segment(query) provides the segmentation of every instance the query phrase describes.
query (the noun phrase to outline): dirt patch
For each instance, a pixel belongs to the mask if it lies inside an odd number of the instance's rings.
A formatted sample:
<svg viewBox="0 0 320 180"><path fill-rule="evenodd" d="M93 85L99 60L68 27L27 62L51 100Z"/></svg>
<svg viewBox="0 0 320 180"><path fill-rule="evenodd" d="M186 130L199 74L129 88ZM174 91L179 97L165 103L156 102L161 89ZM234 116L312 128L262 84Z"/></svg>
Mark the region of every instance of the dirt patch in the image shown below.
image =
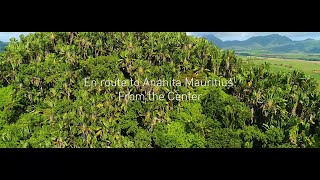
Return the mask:
<svg viewBox="0 0 320 180"><path fill-rule="evenodd" d="M312 70L313 73L320 74L320 70Z"/></svg>

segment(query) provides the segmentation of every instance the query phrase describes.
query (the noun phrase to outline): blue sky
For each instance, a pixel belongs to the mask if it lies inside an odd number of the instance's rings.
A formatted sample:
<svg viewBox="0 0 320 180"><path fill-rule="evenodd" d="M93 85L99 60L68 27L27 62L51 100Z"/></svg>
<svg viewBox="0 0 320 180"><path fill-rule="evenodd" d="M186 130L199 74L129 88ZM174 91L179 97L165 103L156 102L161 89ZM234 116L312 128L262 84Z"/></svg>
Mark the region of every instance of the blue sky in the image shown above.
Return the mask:
<svg viewBox="0 0 320 180"><path fill-rule="evenodd" d="M286 36L292 39L293 40L303 40L309 38L320 40L320 32L203 32L206 33L211 33L217 37L225 41L228 40L245 40L251 37L256 36L266 35L273 34L278 34ZM21 34L28 34L28 32L0 32L0 41L8 42L11 37L19 38L20 33ZM199 35L199 32L188 32L188 34L197 35Z"/></svg>
<svg viewBox="0 0 320 180"><path fill-rule="evenodd" d="M212 34L224 41L231 40L245 40L251 37L256 36L261 36L273 34L277 34L281 35L286 36L293 40L304 40L310 38L318 40L320 40L320 32L188 32L188 34L191 34L196 36L200 34Z"/></svg>
<svg viewBox="0 0 320 180"><path fill-rule="evenodd" d="M9 42L9 40L11 37L15 37L15 38L19 39L19 35L22 34L27 34L30 32L0 32L0 41L7 42Z"/></svg>

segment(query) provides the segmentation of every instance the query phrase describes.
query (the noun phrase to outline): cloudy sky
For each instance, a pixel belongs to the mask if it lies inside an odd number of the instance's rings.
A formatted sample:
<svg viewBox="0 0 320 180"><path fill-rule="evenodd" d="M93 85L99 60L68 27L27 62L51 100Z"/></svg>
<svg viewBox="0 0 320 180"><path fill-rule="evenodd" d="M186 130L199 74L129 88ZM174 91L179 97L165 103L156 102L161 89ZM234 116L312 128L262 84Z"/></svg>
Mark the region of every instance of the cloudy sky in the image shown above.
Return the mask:
<svg viewBox="0 0 320 180"><path fill-rule="evenodd" d="M309 38L320 40L320 32L203 32L206 33L211 33L217 37L225 41L228 40L245 40L253 36L267 35L272 34L278 34L286 36L292 39L293 40L303 40ZM20 33L21 34L28 34L28 32L0 32L0 41L8 42L11 37L19 38ZM202 33L196 32L188 32L188 34L197 35L201 34Z"/></svg>
<svg viewBox="0 0 320 180"><path fill-rule="evenodd" d="M304 40L310 38L320 40L320 32L188 32L188 34L191 34L197 36L201 34L206 34L210 33L214 35L224 41L229 40L245 40L251 37L256 36L261 36L273 34L277 34L286 36L293 40Z"/></svg>

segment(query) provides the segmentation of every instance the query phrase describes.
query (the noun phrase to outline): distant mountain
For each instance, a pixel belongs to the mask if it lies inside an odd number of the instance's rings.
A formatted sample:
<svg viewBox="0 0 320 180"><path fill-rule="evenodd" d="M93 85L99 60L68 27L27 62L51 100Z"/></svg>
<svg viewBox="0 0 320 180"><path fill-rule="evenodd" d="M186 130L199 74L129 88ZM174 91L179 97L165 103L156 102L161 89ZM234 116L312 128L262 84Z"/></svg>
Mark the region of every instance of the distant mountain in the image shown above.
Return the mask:
<svg viewBox="0 0 320 180"><path fill-rule="evenodd" d="M204 34L202 36L218 46L219 47L225 49L232 49L243 52L244 51L252 52L253 51L262 51L270 53L320 53L320 40L308 39L300 41L294 41L287 37L276 34L273 34L265 36L255 36L243 41L233 40L235 41L223 41L211 34Z"/></svg>
<svg viewBox="0 0 320 180"><path fill-rule="evenodd" d="M276 34L271 34L273 35L261 36L252 37L245 41L249 43L257 43L263 46L277 45L288 44L286 43L291 43L292 41L291 39L285 36L283 36Z"/></svg>
<svg viewBox="0 0 320 180"><path fill-rule="evenodd" d="M251 37L247 40L243 41L225 41L221 47L228 48L236 47L245 48L253 48L277 46L291 43L293 42L290 38L276 34L271 34L273 35Z"/></svg>
<svg viewBox="0 0 320 180"><path fill-rule="evenodd" d="M315 40L313 39L309 38L305 40L303 41L306 41Z"/></svg>
<svg viewBox="0 0 320 180"><path fill-rule="evenodd" d="M294 52L314 53L320 53L320 41L318 40L313 40L309 39L311 40L295 41L293 42L282 46L274 47L269 48L270 51L273 52L279 53Z"/></svg>
<svg viewBox="0 0 320 180"><path fill-rule="evenodd" d="M3 51L4 47L8 45L9 44L1 41L0 42L0 51Z"/></svg>
<svg viewBox="0 0 320 180"><path fill-rule="evenodd" d="M223 46L224 41L223 43L223 41L212 34L204 34L201 36L205 38L209 41L212 42L216 45L220 47Z"/></svg>

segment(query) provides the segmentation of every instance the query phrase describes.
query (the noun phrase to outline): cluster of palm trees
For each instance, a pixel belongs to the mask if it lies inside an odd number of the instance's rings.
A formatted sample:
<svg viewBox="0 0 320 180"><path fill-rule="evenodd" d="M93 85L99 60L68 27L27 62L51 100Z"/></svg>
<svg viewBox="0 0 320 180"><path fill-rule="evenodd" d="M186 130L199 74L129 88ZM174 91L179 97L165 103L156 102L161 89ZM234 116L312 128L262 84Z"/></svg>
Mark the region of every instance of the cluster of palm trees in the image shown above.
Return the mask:
<svg viewBox="0 0 320 180"><path fill-rule="evenodd" d="M20 42L13 38L4 52L0 54L0 87L14 87L12 103L20 102L21 108L14 123L8 121L1 131L13 137L16 131L26 128L31 132L26 136L22 135L17 138L15 146L48 147L158 147L175 146L164 139L170 137L175 142L184 142L182 146L193 147L199 146L208 147L216 147L213 133L224 132L223 138L239 138L237 146L261 147L263 143L254 142L253 134L258 134L261 142L262 133L269 137L267 142L275 146L287 143L296 147L317 146L317 138L320 101L316 82L301 72L277 73L270 72L268 64L256 66L249 61L237 57L233 51L222 50L205 39L188 36L184 33L152 32L148 33L136 32L47 32L43 33L32 33L26 36L20 35ZM190 92L208 94L217 92L215 87L150 87L146 86L120 87L84 87L84 77L95 79L117 79L129 81L131 79L143 82L146 77L151 80L166 79L185 79L185 77L193 77L199 79L210 77L234 79L234 86L228 89L218 88L228 94L219 93L219 101L212 97L210 102L188 102L172 100L131 102L127 100L119 101L118 92L148 94L149 92L164 93L172 92L179 93ZM31 117L30 114L38 118L41 124L26 124L19 129L13 130L24 118ZM170 131L176 128L184 135L169 136ZM271 140L276 133L284 134L283 139ZM9 140L1 138L0 145L8 146ZM190 107L200 108L190 113L184 113ZM209 110L207 106L219 108L214 111ZM205 112L219 112L216 116ZM225 148L232 146L221 143ZM185 116L177 116L180 112ZM188 140L173 138L189 138ZM201 109L207 109L204 113Z"/></svg>

